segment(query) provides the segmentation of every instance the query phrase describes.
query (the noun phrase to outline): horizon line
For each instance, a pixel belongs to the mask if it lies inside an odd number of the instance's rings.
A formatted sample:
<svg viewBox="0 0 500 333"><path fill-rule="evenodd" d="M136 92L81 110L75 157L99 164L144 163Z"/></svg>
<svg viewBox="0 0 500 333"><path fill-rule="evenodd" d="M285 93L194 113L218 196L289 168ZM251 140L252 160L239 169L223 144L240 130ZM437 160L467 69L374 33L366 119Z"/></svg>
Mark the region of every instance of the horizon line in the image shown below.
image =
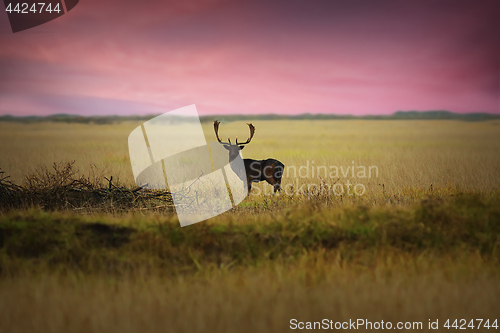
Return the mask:
<svg viewBox="0 0 500 333"><path fill-rule="evenodd" d="M359 117L390 117L398 114L419 113L425 114L426 113L445 113L464 116L469 115L500 115L500 110L496 112L481 111L477 112L466 112L464 113L440 109L436 110L400 110L390 113L380 114L362 114L358 115L354 114L326 113L317 113L307 112L295 114L267 113L260 113L256 114L246 113L243 114L239 113L230 113L226 114L216 113L212 113L199 115L199 117L206 117L215 116L222 117L226 116L235 117L233 116L248 117L270 116L283 117L317 116ZM24 115L2 114L1 113L0 118L4 117L21 118L44 118L61 116L90 118L95 117L121 117L125 118L130 117L142 117L157 116L164 113L134 114L128 115L110 114L98 115L100 114L92 115L86 115L67 113L52 113L54 114L42 115Z"/></svg>

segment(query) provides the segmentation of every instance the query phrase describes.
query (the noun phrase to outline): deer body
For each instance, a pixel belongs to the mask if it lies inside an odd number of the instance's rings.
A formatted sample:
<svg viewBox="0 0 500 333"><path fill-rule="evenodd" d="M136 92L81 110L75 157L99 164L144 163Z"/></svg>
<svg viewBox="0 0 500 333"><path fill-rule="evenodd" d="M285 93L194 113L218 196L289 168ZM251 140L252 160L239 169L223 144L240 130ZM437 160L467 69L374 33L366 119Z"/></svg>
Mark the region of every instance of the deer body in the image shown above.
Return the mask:
<svg viewBox="0 0 500 333"><path fill-rule="evenodd" d="M251 188L251 184L254 182L266 181L274 187L274 192L281 191L281 178L283 174L284 166L281 162L275 159L270 158L265 160L260 160L244 159L244 163L246 171L248 191L250 192Z"/></svg>
<svg viewBox="0 0 500 333"><path fill-rule="evenodd" d="M243 149L251 140L254 134L255 130L254 126L252 124L248 124L250 128L250 137L245 143L238 143L236 138L236 144L231 144L230 140L226 143L219 140L218 131L219 121L214 121L214 129L218 140L229 152L229 160L232 169L241 180L247 183L248 191L249 193L253 182L266 181L274 187L274 193L281 190L281 180L285 166L280 161L271 158L264 160L243 159L244 171L238 168L236 163L234 164L230 162L237 158L241 158L239 151ZM245 180L244 174L246 174L246 178Z"/></svg>

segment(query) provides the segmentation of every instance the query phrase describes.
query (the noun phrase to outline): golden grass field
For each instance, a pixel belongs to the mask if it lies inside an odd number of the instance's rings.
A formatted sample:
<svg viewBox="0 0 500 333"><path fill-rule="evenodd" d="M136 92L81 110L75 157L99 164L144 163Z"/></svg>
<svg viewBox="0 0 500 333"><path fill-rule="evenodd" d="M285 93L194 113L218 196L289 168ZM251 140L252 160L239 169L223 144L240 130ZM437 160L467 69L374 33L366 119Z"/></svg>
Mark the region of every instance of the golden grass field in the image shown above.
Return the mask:
<svg viewBox="0 0 500 333"><path fill-rule="evenodd" d="M312 322L326 319L338 322L361 319L372 321L422 323L422 331L429 331L428 322L439 320L439 331L450 331L443 326L447 320L463 319L469 331L490 331L470 320L481 319L498 324L500 303L500 121L469 122L457 121L350 120L334 121L256 121L255 137L242 153L244 157L259 159L273 157L286 164L282 185L292 184L289 193L271 197L271 185L260 183L249 197L234 209L207 221L181 228L174 212L156 209L144 209L131 211L79 209L47 210L40 207L12 210L0 209L0 332L290 332L290 320ZM16 184L24 184L26 176L55 163L73 161L81 174L93 173L100 178L112 176L115 182L131 188L135 186L127 150L127 135L140 123L124 122L110 125L46 123L0 123L0 167ZM244 122L222 122L220 132L222 138L247 138L248 129ZM319 189L347 182L364 185L364 195L321 193ZM212 123L202 123L207 142L215 141ZM362 177L357 171L373 166L377 167L378 174ZM332 174L333 170L355 166L356 173Z"/></svg>
<svg viewBox="0 0 500 333"><path fill-rule="evenodd" d="M347 120L341 121L327 120L323 121L255 121L256 131L255 137L242 153L244 157L258 159L273 157L283 162L287 168L283 182L294 183L294 170L288 168L295 165L298 177L298 167L309 165L310 178L305 181L309 183L319 182L318 177L312 177L313 166L341 167L358 166L378 166L379 177L362 180L373 194L380 191L378 184L385 184L385 190L395 193L409 187L426 188L431 185L442 188L450 186L473 190L487 190L498 187L500 178L500 121L476 122L450 121L393 121ZM102 172L114 176L130 186L134 186L127 145L128 134L141 123L126 122L115 125L102 125L43 123L30 124L12 123L0 123L0 138L1 168L16 182L20 183L25 175L36 170L40 165L49 166L53 163L75 160L78 168L84 173L93 164ZM233 137L247 138L249 128L242 122L221 123L221 137ZM204 123L203 128L207 142L216 141L212 124ZM321 176L325 177L324 170L320 169Z"/></svg>

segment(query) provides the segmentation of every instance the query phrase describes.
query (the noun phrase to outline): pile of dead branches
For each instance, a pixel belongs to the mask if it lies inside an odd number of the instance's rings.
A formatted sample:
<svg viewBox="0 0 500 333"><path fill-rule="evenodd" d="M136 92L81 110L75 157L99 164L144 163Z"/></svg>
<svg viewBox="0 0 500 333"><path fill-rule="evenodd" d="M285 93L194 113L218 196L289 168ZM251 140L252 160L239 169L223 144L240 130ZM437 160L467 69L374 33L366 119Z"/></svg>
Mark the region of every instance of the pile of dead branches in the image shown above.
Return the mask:
<svg viewBox="0 0 500 333"><path fill-rule="evenodd" d="M13 183L9 180L10 176L6 175L4 171L0 171L0 207L2 208L4 207L9 208L18 206L22 200L24 189L20 186Z"/></svg>
<svg viewBox="0 0 500 333"><path fill-rule="evenodd" d="M124 211L150 209L160 209L172 211L174 207L171 192L164 190L150 190L139 187L132 189L113 183L113 177L103 177L106 182L95 177L81 175L74 169L74 161L66 163L54 163L52 168L41 168L35 173L28 175L25 182L22 186L12 183L6 174L0 170L0 210L8 210L35 207L50 211L55 210L102 211Z"/></svg>

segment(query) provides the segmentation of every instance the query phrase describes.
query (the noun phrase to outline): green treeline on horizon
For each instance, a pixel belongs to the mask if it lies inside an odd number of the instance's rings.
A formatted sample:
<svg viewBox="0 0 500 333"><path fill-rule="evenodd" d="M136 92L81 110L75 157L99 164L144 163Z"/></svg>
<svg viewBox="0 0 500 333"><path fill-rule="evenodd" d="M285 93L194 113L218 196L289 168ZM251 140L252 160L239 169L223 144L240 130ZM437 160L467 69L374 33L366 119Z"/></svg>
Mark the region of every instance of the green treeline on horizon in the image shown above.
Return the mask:
<svg viewBox="0 0 500 333"><path fill-rule="evenodd" d="M307 113L296 115L263 114L253 115L212 115L200 116L201 122L211 122L215 120L224 121L261 120L348 120L352 119L365 120L452 120L475 121L482 121L500 119L500 114L480 113L468 113L462 114L441 110L439 111L398 111L389 115L362 115L316 114ZM145 121L158 116L158 114L125 116L112 115L100 116L87 116L64 114L55 114L47 116L18 116L6 115L0 116L0 121L29 123L44 122L88 123L101 124L107 124L125 121Z"/></svg>

